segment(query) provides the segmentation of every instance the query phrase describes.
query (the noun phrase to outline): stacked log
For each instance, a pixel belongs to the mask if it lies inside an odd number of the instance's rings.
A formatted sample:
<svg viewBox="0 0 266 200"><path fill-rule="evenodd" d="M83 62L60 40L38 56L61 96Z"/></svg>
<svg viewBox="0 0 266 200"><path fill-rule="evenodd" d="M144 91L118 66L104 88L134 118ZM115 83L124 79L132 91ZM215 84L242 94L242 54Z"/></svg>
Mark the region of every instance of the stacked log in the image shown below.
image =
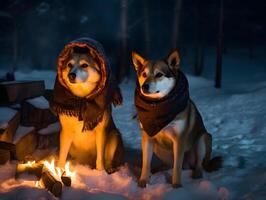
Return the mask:
<svg viewBox="0 0 266 200"><path fill-rule="evenodd" d="M34 127L29 127L19 126L19 127L16 132L16 134L13 141L13 145L14 143L16 147L16 159L19 160L24 160L25 157L31 155L35 150L37 146L37 137L36 132Z"/></svg>
<svg viewBox="0 0 266 200"><path fill-rule="evenodd" d="M49 107L49 103L43 96L39 96L41 97L38 97L22 101L21 106L21 124L24 126L33 126L38 130L46 127L51 124L56 122L57 120L56 116L50 111Z"/></svg>
<svg viewBox="0 0 266 200"><path fill-rule="evenodd" d="M25 99L39 96L43 95L45 91L45 88L44 81L9 81L7 82L1 82L0 85L0 104L10 104L14 103L19 102Z"/></svg>
<svg viewBox="0 0 266 200"><path fill-rule="evenodd" d="M16 110L6 107L0 107L0 141L12 142L15 132L19 125L20 121L20 112Z"/></svg>
<svg viewBox="0 0 266 200"><path fill-rule="evenodd" d="M52 96L52 90L45 90L44 81L8 81L0 83L0 142L4 142L12 146L13 150L3 148L3 143L0 143L0 164L3 164L12 159L24 160L25 156L32 155L36 148L48 150L59 146L59 138L60 126L57 118L49 109L49 101Z"/></svg>

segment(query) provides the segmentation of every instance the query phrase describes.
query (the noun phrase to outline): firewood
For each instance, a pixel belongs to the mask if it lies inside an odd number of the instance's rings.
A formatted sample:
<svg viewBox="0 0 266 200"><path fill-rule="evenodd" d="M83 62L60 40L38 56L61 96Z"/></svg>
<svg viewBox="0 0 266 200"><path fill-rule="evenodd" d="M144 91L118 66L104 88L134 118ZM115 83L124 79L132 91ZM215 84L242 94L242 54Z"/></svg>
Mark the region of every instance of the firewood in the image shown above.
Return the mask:
<svg viewBox="0 0 266 200"><path fill-rule="evenodd" d="M21 177L21 175L25 174L30 175L34 175L39 180L41 177L42 176L43 164L39 163L35 163L30 165L31 164L25 163L21 164L17 164L16 168L15 177L16 179L20 177Z"/></svg>
<svg viewBox="0 0 266 200"><path fill-rule="evenodd" d="M16 151L16 146L13 144L8 142L0 141L0 162L6 160L3 158L7 158L7 155L10 155L8 156L9 158L8 161L11 158L15 158L16 156L15 157ZM10 153L7 153L8 152ZM1 160L2 159L4 160Z"/></svg>
<svg viewBox="0 0 266 200"><path fill-rule="evenodd" d="M64 171L61 177L61 179L64 185L70 187L71 185L71 177L67 176L65 172Z"/></svg>
<svg viewBox="0 0 266 200"><path fill-rule="evenodd" d="M42 174L41 181L47 190L48 189L54 196L59 197L60 197L60 196L62 192L62 183L60 181L56 180L56 179L49 170L46 170L44 169Z"/></svg>
<svg viewBox="0 0 266 200"><path fill-rule="evenodd" d="M34 126L37 130L42 129L55 122L58 121L57 117L50 111L49 106L49 102L42 96L39 97L22 101L21 106L21 125L26 126Z"/></svg>
<svg viewBox="0 0 266 200"><path fill-rule="evenodd" d="M16 145L16 159L20 160L24 160L25 158L25 156L31 155L35 150L37 146L37 136L34 127L27 127L19 126L14 137L13 143Z"/></svg>
<svg viewBox="0 0 266 200"><path fill-rule="evenodd" d="M0 164L5 164L6 162L10 160L10 151L4 149L0 149Z"/></svg>
<svg viewBox="0 0 266 200"><path fill-rule="evenodd" d="M42 129L37 132L38 134L38 149L44 149L58 147L59 145L59 139L60 133L59 135L60 129L60 123L58 122L51 124L47 126L48 127Z"/></svg>
<svg viewBox="0 0 266 200"><path fill-rule="evenodd" d="M1 82L0 85L0 104L4 104L6 105L12 103L19 102L25 99L43 95L45 90L45 88L44 81L10 81L8 82Z"/></svg>
<svg viewBox="0 0 266 200"><path fill-rule="evenodd" d="M20 112L16 110L6 107L0 107L0 114L1 112L0 119L0 141L12 142L13 138L17 128L18 128L20 121Z"/></svg>
<svg viewBox="0 0 266 200"><path fill-rule="evenodd" d="M0 149L2 149L10 151L15 151L16 148L14 144L12 143L7 142L3 141L0 141Z"/></svg>

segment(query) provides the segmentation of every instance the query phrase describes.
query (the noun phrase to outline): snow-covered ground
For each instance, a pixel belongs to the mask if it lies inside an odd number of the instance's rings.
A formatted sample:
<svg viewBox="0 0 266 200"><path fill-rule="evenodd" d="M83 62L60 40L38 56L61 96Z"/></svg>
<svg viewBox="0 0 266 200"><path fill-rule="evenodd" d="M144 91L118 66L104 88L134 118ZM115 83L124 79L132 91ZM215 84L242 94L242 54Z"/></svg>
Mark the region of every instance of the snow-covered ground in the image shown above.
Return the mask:
<svg viewBox="0 0 266 200"><path fill-rule="evenodd" d="M235 84L231 87L227 86L220 90L216 90L213 86L213 82L207 80L203 78L189 76L190 88L191 97L195 102L203 116L207 129L213 136L213 155L222 155L224 159L224 165L219 171L211 173L204 173L204 178L197 180L190 179L191 170L183 170L182 177L183 187L178 189L172 189L165 179L166 174L171 174L171 170L156 173L151 176L151 180L147 188L143 189L137 187L137 178L133 174L130 166L126 164L117 172L109 176L104 172L93 170L86 166L76 165L71 167L78 173L71 188L64 188L62 199L247 199L261 200L265 199L266 193L266 119L266 82L248 83L239 85ZM0 199L53 199L54 197L44 189L35 188L35 183L31 181L20 181L14 180L15 163L9 163L0 167ZM124 103L122 107L113 110L115 121L121 132L126 146L134 148L140 149L140 143L141 135L136 121L132 120L134 113L133 99L134 85L134 81L129 81L121 84L124 99ZM46 88L52 88L54 79L56 74L48 71L42 72L34 71L30 73L32 74L19 72L16 74L18 79L46 79Z"/></svg>

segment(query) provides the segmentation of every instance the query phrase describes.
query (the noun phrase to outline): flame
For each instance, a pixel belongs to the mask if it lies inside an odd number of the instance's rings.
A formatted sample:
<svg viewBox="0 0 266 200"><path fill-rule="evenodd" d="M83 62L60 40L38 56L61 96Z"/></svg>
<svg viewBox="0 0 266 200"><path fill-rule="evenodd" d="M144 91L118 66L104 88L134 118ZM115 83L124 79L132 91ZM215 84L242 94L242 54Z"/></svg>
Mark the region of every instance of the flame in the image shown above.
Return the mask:
<svg viewBox="0 0 266 200"><path fill-rule="evenodd" d="M46 168L51 172L55 179L56 178L58 180L62 179L61 178L61 173L58 173L55 166L55 160L53 159L50 164L48 161L44 161L44 163L43 163ZM58 169L60 169L59 167Z"/></svg>
<svg viewBox="0 0 266 200"><path fill-rule="evenodd" d="M61 177L63 174L64 172L64 175L71 177L72 180L74 178L76 174L75 172L70 170L70 164L68 161L65 165L64 168L56 167L55 165L55 161L53 158L51 162L45 161L43 161L44 167L45 167L52 173L53 177L59 181L61 181ZM43 187L43 185L41 181L36 181L35 186L38 187ZM31 162L28 161L27 165L31 165L35 163L35 161Z"/></svg>
<svg viewBox="0 0 266 200"><path fill-rule="evenodd" d="M65 171L66 176L68 176L72 178L73 177L75 177L76 173L73 171L72 173L69 168L70 163L68 162L67 162L64 168L65 168L64 173Z"/></svg>
<svg viewBox="0 0 266 200"><path fill-rule="evenodd" d="M64 168L56 167L55 164L55 160L53 159L50 164L48 161L44 161L44 165L53 175L53 176L59 180L61 180L61 177L64 172L66 174L64 175L71 177L71 178L75 177L75 172L70 170L70 164L68 161L65 165Z"/></svg>
<svg viewBox="0 0 266 200"><path fill-rule="evenodd" d="M25 164L29 166L32 166L37 162L33 161L29 161Z"/></svg>

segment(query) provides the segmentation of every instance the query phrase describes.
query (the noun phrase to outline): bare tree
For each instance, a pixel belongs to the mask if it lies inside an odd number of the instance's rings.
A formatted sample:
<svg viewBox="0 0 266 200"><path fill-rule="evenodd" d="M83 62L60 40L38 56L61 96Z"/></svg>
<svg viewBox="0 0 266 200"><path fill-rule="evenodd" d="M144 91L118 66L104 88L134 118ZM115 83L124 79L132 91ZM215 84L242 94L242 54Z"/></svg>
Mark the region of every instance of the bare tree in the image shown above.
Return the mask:
<svg viewBox="0 0 266 200"><path fill-rule="evenodd" d="M194 67L194 75L199 76L202 74L204 65L204 43L203 39L204 31L203 12L202 2L199 1L201 0L198 0L194 11L195 21L195 48Z"/></svg>
<svg viewBox="0 0 266 200"><path fill-rule="evenodd" d="M13 62L6 75L6 79L9 81L13 81L15 78L15 77L14 73L17 66L17 56L18 48L17 39L18 41L17 32L17 26L15 20L15 19L9 12L1 11L0 14L0 18L6 19L8 22L9 20L11 24L12 22L12 27L13 31L12 38L13 56Z"/></svg>
<svg viewBox="0 0 266 200"><path fill-rule="evenodd" d="M173 49L180 48L180 26L182 6L183 0L175 0L174 15L173 25L172 42L172 47Z"/></svg>
<svg viewBox="0 0 266 200"><path fill-rule="evenodd" d="M218 36L217 47L217 51L216 68L215 85L216 88L221 88L222 70L222 62L223 44L223 18L224 4L223 0L220 0L220 4L219 19Z"/></svg>
<svg viewBox="0 0 266 200"><path fill-rule="evenodd" d="M117 74L117 79L120 83L125 76L128 77L129 75L130 70L128 64L128 57L129 59L128 50L128 7L128 0L121 0L121 11L120 24L119 47L119 64Z"/></svg>
<svg viewBox="0 0 266 200"><path fill-rule="evenodd" d="M143 5L144 11L144 27L145 49L146 56L149 56L150 55L151 47L150 29L149 16L149 7L148 0L144 0L143 3L144 1L144 7Z"/></svg>

